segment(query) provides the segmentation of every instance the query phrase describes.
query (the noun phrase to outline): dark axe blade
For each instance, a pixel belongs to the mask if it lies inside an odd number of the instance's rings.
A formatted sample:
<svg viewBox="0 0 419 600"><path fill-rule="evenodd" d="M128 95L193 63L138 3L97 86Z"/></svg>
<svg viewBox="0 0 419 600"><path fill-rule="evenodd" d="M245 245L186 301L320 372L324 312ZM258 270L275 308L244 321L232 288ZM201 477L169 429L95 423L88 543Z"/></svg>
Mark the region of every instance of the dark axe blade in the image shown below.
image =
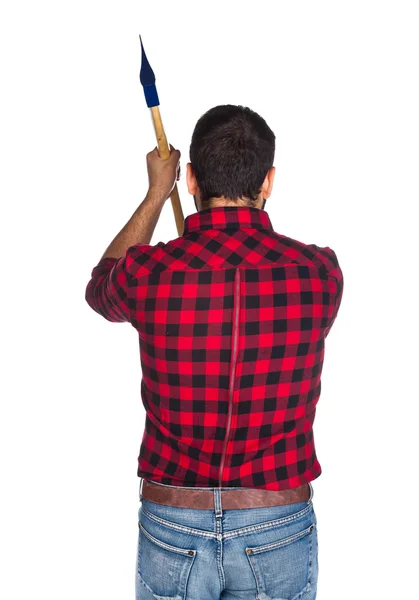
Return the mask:
<svg viewBox="0 0 419 600"><path fill-rule="evenodd" d="M155 76L145 53L141 37L141 35L138 37L140 38L142 57L141 67L139 77L144 90L144 93L147 105L150 108L156 106L160 104L155 83Z"/></svg>

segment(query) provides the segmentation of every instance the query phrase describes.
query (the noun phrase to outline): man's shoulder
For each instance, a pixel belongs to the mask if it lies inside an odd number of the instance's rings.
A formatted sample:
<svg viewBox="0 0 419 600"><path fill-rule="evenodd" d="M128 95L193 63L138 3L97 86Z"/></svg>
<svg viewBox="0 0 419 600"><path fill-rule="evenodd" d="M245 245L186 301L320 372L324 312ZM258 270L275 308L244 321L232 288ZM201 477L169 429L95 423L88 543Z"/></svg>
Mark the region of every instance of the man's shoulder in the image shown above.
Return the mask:
<svg viewBox="0 0 419 600"><path fill-rule="evenodd" d="M184 239L182 236L166 242L160 241L153 245L140 243L133 245L127 249L127 267L130 273L136 277L149 274L153 272L160 271L170 267L174 261L177 261L183 253L180 249L184 243Z"/></svg>
<svg viewBox="0 0 419 600"><path fill-rule="evenodd" d="M139 277L143 275L147 275L151 273L158 259L158 253L162 254L162 245L164 246L163 242L154 245L142 243L135 244L129 247L126 252L126 265L127 269L132 276Z"/></svg>
<svg viewBox="0 0 419 600"><path fill-rule="evenodd" d="M292 255L293 259L297 261L301 260L302 264L312 263L316 267L324 269L328 272L339 266L336 254L332 248L328 246L320 246L314 243L307 243L274 231L273 234L278 241L278 243L283 245L287 254Z"/></svg>

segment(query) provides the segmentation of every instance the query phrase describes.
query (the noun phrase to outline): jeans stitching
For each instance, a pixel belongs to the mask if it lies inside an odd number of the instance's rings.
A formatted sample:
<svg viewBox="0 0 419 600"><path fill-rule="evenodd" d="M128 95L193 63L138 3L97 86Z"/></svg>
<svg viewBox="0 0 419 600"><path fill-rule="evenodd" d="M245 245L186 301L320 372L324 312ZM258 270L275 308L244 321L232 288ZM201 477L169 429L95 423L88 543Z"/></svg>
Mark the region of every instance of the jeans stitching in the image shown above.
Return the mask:
<svg viewBox="0 0 419 600"><path fill-rule="evenodd" d="M313 524L304 530L293 535L280 540L262 546L252 547L246 548L252 550L252 554L257 554L266 552L274 549L281 548L298 540L310 534L313 530ZM308 548L311 554L311 547Z"/></svg>
<svg viewBox="0 0 419 600"><path fill-rule="evenodd" d="M140 524L140 528L146 537L150 539L151 542L169 551L183 555L190 556L190 552L196 554L196 550L186 549L176 547L172 545L166 543L156 538L146 530L142 524Z"/></svg>
<svg viewBox="0 0 419 600"><path fill-rule="evenodd" d="M199 536L204 537L216 538L218 534L211 532L207 532L200 530L177 524L157 516L151 513L142 505L141 511L148 517L156 522L169 528L184 532L185 533Z"/></svg>
<svg viewBox="0 0 419 600"><path fill-rule="evenodd" d="M282 526L284 524L291 522L300 518L306 515L312 508L312 504L311 503L303 509L293 514L288 516L254 525L249 526L231 531L224 534L224 539L228 539L230 538L266 530L267 529L271 529Z"/></svg>
<svg viewBox="0 0 419 600"><path fill-rule="evenodd" d="M242 535L247 535L248 533L252 533L281 526L286 523L293 521L306 515L314 507L311 501L305 508L291 515L262 523L241 528L221 534L223 540L225 540ZM170 528L189 534L196 535L202 537L208 537L217 539L217 533L200 530L177 524L152 514L143 505L141 509L147 517L155 521Z"/></svg>

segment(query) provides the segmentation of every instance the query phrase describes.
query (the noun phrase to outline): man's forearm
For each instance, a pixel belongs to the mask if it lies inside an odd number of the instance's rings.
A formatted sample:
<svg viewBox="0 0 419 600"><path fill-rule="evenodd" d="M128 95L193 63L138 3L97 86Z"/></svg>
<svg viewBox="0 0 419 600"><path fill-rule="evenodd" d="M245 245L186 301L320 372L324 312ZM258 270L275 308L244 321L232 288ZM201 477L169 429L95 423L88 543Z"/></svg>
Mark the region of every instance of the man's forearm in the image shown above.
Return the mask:
<svg viewBox="0 0 419 600"><path fill-rule="evenodd" d="M114 258L119 258L125 254L127 248L138 243L150 244L150 242L162 208L165 202L165 198L162 198L161 192L158 190L149 189L146 196L127 223L116 236L106 250L101 259L109 257Z"/></svg>

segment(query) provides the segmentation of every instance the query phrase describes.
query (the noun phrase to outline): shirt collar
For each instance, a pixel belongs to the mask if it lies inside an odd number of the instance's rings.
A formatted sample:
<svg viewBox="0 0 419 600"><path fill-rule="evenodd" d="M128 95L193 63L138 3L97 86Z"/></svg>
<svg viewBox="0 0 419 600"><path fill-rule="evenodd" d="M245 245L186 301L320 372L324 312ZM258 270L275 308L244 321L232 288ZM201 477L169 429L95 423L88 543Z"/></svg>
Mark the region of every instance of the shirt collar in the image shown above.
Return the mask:
<svg viewBox="0 0 419 600"><path fill-rule="evenodd" d="M229 229L252 228L274 231L268 213L264 210L253 207L241 206L216 206L200 211L187 216L184 221L184 229L183 236L192 232L213 229Z"/></svg>

